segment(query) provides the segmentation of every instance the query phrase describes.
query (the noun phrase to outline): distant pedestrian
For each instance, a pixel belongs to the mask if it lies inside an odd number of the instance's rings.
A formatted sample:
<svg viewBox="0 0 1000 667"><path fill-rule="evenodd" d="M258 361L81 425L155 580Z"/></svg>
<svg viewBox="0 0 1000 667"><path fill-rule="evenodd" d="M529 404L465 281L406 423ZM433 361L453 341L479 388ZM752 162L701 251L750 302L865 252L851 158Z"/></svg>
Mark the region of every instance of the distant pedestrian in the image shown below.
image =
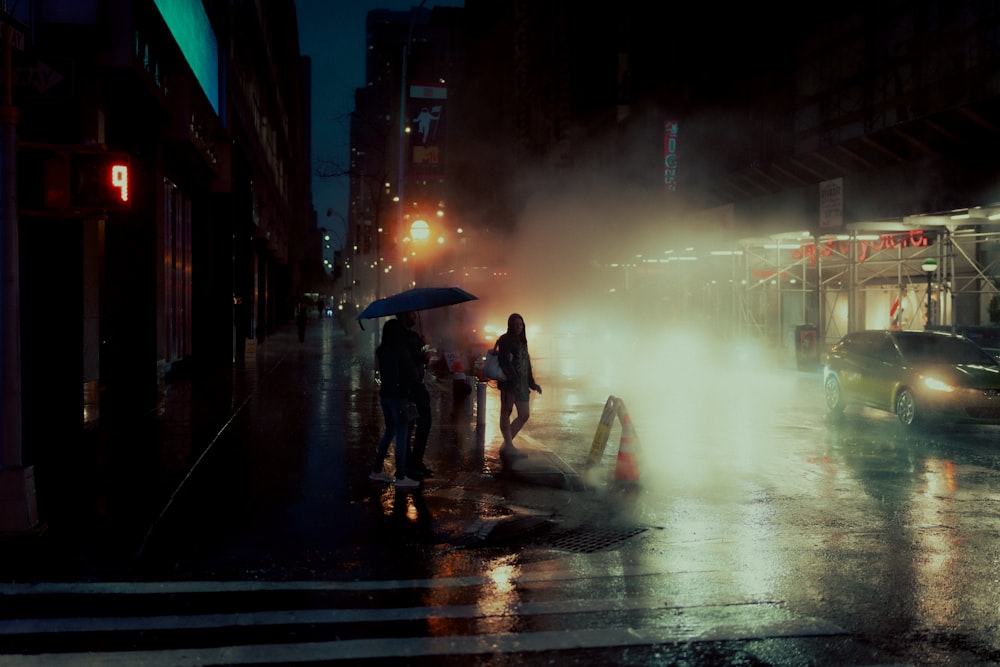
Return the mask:
<svg viewBox="0 0 1000 667"><path fill-rule="evenodd" d="M406 329L406 344L414 364L418 370L418 378L411 389L410 400L415 403L418 414L411 427L413 433L408 462L408 476L420 479L433 476L433 471L423 462L432 421L430 395L424 381L425 370L428 362L428 349L422 336L413 328L418 321L415 312L407 312L397 316Z"/></svg>
<svg viewBox="0 0 1000 667"><path fill-rule="evenodd" d="M368 478L374 481L393 482L397 488L416 488L420 482L407 476L407 454L410 423L407 407L410 401L410 392L418 376L418 371L407 348L405 328L399 320L391 319L384 323L381 342L375 351L381 385L379 395L385 426L385 430L377 446L376 455ZM384 472L384 464L389 445L395 438L395 479Z"/></svg>
<svg viewBox="0 0 1000 667"><path fill-rule="evenodd" d="M530 418L530 391L534 390L541 394L543 389L536 382L533 375L526 336L524 320L519 313L509 315L506 334L501 335L497 342L499 362L506 379L497 383L501 393L500 428L503 439L500 454L502 458L512 458L522 455L513 444L513 439ZM517 409L517 416L512 422L510 418L514 407Z"/></svg>
<svg viewBox="0 0 1000 667"><path fill-rule="evenodd" d="M305 333L308 317L307 308L305 304L299 303L296 310L296 321L299 341L304 342Z"/></svg>

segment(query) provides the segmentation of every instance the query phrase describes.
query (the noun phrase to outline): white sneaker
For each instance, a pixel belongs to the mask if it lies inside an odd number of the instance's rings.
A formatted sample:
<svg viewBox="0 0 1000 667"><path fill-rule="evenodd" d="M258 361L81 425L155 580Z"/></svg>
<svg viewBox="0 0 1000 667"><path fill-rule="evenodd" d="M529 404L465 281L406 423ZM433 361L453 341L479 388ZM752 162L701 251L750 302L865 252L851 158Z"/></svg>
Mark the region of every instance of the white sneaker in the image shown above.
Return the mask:
<svg viewBox="0 0 1000 667"><path fill-rule="evenodd" d="M420 482L416 480L407 477L401 478L396 478L394 482L396 488L415 488L419 486Z"/></svg>
<svg viewBox="0 0 1000 667"><path fill-rule="evenodd" d="M381 482L386 483L392 483L394 480L394 478L384 472L371 472L369 475L369 479L373 481Z"/></svg>

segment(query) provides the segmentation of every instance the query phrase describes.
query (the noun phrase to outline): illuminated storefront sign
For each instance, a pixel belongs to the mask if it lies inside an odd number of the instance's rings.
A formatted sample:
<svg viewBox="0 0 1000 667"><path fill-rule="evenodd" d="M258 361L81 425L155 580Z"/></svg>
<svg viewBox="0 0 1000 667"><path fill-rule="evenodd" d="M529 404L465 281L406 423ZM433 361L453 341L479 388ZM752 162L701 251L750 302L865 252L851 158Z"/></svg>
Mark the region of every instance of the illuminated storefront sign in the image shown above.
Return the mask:
<svg viewBox="0 0 1000 667"><path fill-rule="evenodd" d="M863 262L871 255L884 250L904 248L917 248L931 246L932 240L924 230L914 230L908 233L900 234L882 235L877 240L865 239L856 239L853 243L857 244L857 252L856 257L858 262ZM796 260L808 258L812 266L816 265L817 257L828 257L836 254L844 256L850 255L852 240L837 238L820 243L818 252L816 244L805 245L791 251L792 258Z"/></svg>
<svg viewBox="0 0 1000 667"><path fill-rule="evenodd" d="M159 11L168 29L176 41L186 61L205 94L214 111L218 114L220 109L218 43L217 39L201 0L154 0L154 4Z"/></svg>

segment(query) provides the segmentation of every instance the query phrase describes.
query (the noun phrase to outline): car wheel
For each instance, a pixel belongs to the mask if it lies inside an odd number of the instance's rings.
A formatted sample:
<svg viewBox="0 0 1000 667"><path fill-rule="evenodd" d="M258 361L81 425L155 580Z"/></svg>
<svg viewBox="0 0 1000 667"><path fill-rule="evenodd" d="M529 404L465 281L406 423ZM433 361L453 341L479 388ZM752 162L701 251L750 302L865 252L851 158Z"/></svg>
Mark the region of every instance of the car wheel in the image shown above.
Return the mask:
<svg viewBox="0 0 1000 667"><path fill-rule="evenodd" d="M918 423L919 417L916 401L912 392L908 389L903 388L897 395L895 402L895 411L898 419L901 424L908 427Z"/></svg>
<svg viewBox="0 0 1000 667"><path fill-rule="evenodd" d="M845 404L840 384L836 376L830 375L826 380L824 384L826 403L829 410L833 412L843 412Z"/></svg>

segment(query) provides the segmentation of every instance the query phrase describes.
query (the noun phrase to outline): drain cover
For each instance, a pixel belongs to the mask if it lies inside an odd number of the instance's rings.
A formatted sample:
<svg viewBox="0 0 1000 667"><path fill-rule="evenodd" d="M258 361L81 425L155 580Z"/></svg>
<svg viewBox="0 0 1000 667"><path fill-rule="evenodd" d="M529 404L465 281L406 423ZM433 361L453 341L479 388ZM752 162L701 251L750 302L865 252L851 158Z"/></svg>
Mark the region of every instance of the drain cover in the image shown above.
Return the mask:
<svg viewBox="0 0 1000 667"><path fill-rule="evenodd" d="M630 538L643 532L648 529L642 527L618 528L602 528L583 527L550 536L545 542L546 546L557 549L578 553L592 553L611 548Z"/></svg>

